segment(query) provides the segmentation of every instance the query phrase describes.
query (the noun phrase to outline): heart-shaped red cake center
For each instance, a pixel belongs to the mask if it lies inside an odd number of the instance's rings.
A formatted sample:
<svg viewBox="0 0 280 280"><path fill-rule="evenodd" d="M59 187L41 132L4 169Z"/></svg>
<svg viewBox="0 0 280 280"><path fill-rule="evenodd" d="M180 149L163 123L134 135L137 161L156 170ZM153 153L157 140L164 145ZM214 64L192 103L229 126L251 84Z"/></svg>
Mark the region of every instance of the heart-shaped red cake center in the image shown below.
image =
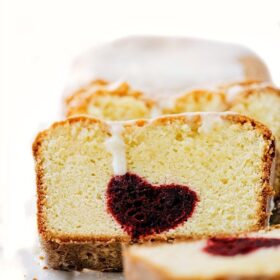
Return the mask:
<svg viewBox="0 0 280 280"><path fill-rule="evenodd" d="M208 240L207 244L203 251L213 255L224 256L233 256L237 255L242 254L242 255L250 253L261 248L268 248L273 247L280 246L280 239L276 238L215 238Z"/></svg>
<svg viewBox="0 0 280 280"><path fill-rule="evenodd" d="M187 186L174 184L155 186L149 183L135 174L127 173L125 175L119 176L114 176L109 182L107 190L107 206L109 211L115 219L130 236L135 239L143 236L160 233L173 228L186 221L190 218L198 201L198 195Z"/></svg>

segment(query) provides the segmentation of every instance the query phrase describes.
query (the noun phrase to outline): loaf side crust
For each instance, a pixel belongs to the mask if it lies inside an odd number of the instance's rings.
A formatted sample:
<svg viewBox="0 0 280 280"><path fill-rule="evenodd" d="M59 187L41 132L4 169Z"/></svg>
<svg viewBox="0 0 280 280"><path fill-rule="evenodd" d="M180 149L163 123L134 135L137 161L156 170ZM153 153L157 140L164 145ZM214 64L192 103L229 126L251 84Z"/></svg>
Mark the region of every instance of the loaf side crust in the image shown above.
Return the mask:
<svg viewBox="0 0 280 280"><path fill-rule="evenodd" d="M53 128L67 124L78 122L83 122L87 124L98 123L102 129L110 135L109 127L105 122L92 118L80 116L55 123L50 129L39 133L33 145L33 154L36 160L37 188L37 193L38 197L37 202L37 215L38 229L41 239L42 244L46 251L48 262L50 267L58 269L71 270L80 270L84 268L94 269L104 271L119 271L122 269L121 260L121 244L126 244L133 241L126 235L116 237L106 236L94 236L72 235L54 233L48 230L45 222L46 218L43 209L46 199L46 187L44 181L44 175L42 165L41 145L43 140ZM248 123L261 132L267 144L263 157L262 193L259 198L259 209L257 213L258 219L256 223L247 231L256 231L266 226L269 215L267 207L267 203L273 195L273 191L270 180L271 176L271 168L275 153L275 149L274 138L267 127L245 116L234 114L225 114L221 117L233 122L243 124ZM190 237L182 236L176 236L176 238L167 238L161 235L159 236L150 236L142 239L140 242L150 241L167 242L172 242L175 240L191 240L209 237L208 235L198 235ZM195 119L196 123L200 121L200 116L197 114L183 114L185 115L163 116L152 121L155 123L167 123L177 119L186 120L188 115ZM150 122L147 120L139 120L132 122L124 122L125 126L137 125L142 126ZM219 236L218 234L213 236Z"/></svg>

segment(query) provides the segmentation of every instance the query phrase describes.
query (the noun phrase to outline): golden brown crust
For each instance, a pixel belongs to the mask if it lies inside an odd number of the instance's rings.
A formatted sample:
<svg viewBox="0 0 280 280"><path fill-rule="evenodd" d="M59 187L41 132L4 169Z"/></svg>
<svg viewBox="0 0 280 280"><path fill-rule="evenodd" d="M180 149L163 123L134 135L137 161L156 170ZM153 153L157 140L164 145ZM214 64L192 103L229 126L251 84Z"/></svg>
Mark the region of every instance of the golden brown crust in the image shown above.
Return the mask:
<svg viewBox="0 0 280 280"><path fill-rule="evenodd" d="M43 208L45 204L46 200L46 187L43 179L44 175L44 171L42 166L43 160L41 154L41 146L44 138L46 138L50 132L52 130L60 126L77 122L84 122L84 124L89 124L89 123L93 124L98 123L102 129L110 135L110 131L107 125L103 122L97 119L83 117L81 116L74 118L70 118L66 120L54 123L50 128L39 133L36 138L32 146L33 154L36 161L36 167L35 165L36 174L37 196L37 220L38 230L42 238L46 240L59 240L63 241L65 236L65 241L68 240L70 241L75 239L70 238L64 235L60 238L48 231L45 224L46 218L44 214ZM79 239L76 241L83 241L84 238ZM107 240L106 238L102 239L100 240Z"/></svg>
<svg viewBox="0 0 280 280"><path fill-rule="evenodd" d="M213 99L218 97L220 99L220 103L221 109L218 111L223 111L227 109L227 104L225 94L222 90L216 89L218 90L197 89L186 92L174 99L174 105L171 107L164 107L162 108L163 114L173 114L184 113L186 109L186 105L190 102L194 102L198 105L202 105L201 101L205 102L205 101L210 103ZM197 109L200 110L202 109Z"/></svg>
<svg viewBox="0 0 280 280"><path fill-rule="evenodd" d="M268 95L273 95L277 97L280 103L280 90L266 83L259 83L255 81L249 81L241 83L237 83L234 85L239 85L244 86L243 90L239 92L231 102L231 107L230 105L229 110L239 104L246 103L250 102L250 97L253 96ZM271 218L271 223L275 224L276 223L280 223L280 202L279 181L278 176L279 178L280 164L280 160L279 156L280 152L278 145L276 145L276 154L275 161L276 171L275 175L276 175L274 183L275 192L275 207L273 211L273 214ZM256 87L250 87L256 85ZM227 87L230 88L231 86Z"/></svg>
<svg viewBox="0 0 280 280"><path fill-rule="evenodd" d="M262 191L259 198L260 200L260 205L258 213L259 221L254 230L260 229L267 225L270 214L268 211L268 201L274 196L274 192L271 180L271 175L273 163L275 159L275 139L270 130L264 125L259 122L252 119L248 117L240 115L228 115L226 119L230 119L235 116L236 120L242 124L249 122L253 127L257 129L262 133L265 140L267 144L264 152L262 161L263 163L262 186L263 186Z"/></svg>
<svg viewBox="0 0 280 280"><path fill-rule="evenodd" d="M280 90L274 87L269 85L265 85L259 84L258 87L252 88L248 87L248 88L245 87L233 100L230 105L233 106L245 100L251 96L252 95L259 95L264 93L265 91L265 94L270 94L280 97Z"/></svg>
<svg viewBox="0 0 280 280"><path fill-rule="evenodd" d="M131 89L128 83L124 82L120 84L115 88L111 89L108 88L109 83L105 81L101 80L96 80L91 82L86 86L73 93L73 94L65 99L66 109L66 117L70 117L75 115L88 114L88 109L89 105L95 101L99 97L111 96L122 97L132 97L137 100L143 102L150 110L154 106L156 102L152 99L145 96L142 92Z"/></svg>
<svg viewBox="0 0 280 280"><path fill-rule="evenodd" d="M91 82L75 91L73 94L65 98L65 102L68 106L69 105L76 99L78 99L84 95L86 91L90 89L91 87L96 86L107 86L109 83L107 81L99 79L100 80L95 80L91 81Z"/></svg>
<svg viewBox="0 0 280 280"><path fill-rule="evenodd" d="M92 246L98 251L94 252L98 255L107 248L110 243L114 249L117 244L130 242L130 238L126 235L113 238L109 236L94 236L58 234L50 232L47 228L45 223L46 219L43 209L46 199L46 187L44 183L42 162L41 147L43 139L47 137L51 130L63 125L69 125L76 122L83 122L85 125L98 123L109 136L111 134L107 123L93 118L84 117L83 116L72 118L53 124L50 129L44 131L38 134L33 145L33 152L36 162L37 186L37 193L38 197L37 202L37 216L38 228L42 241L45 245L50 256L54 244L62 246L64 254L71 256L71 251L78 250L84 246ZM263 184L262 193L260 197L260 205L258 213L259 220L255 226L247 231L253 231L261 229L266 225L267 215L268 215L266 210L268 197L273 196L273 191L269 181L271 171L271 167L275 152L274 139L270 131L267 127L256 121L245 116L234 114L221 114L222 118L235 123L239 123L243 125L247 123L251 124L254 128L260 131L267 143L267 145L263 160L263 174L262 178ZM156 119L151 122L156 123L168 123L175 120L181 120L186 121L190 116L194 122L200 122L200 114L181 114L183 115L164 116ZM184 236L177 236L168 238L163 235L157 235L144 238L140 241L154 241L165 242L177 240L199 239L209 237L205 235L193 235L191 239ZM127 127L133 124L142 126L150 122L146 120L138 120L133 122L124 122ZM51 267L64 267L59 264L61 261L56 251L52 253L57 257L51 257L52 260L59 259L58 264L50 260ZM96 265L95 269L99 269L100 264ZM222 236L217 233L212 236ZM78 268L82 268L79 262ZM92 269L94 265L90 265Z"/></svg>

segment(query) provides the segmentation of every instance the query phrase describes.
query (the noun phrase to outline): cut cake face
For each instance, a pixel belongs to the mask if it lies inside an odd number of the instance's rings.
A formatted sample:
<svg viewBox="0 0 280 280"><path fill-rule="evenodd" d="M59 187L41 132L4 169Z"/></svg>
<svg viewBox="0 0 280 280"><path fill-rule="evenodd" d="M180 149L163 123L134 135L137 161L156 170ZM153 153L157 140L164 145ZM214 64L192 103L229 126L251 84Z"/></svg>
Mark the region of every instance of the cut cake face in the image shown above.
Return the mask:
<svg viewBox="0 0 280 280"><path fill-rule="evenodd" d="M244 82L219 86L217 89L202 89L192 90L182 94L158 99L144 98L144 94L138 92L139 96L133 95L129 92L133 92L126 83L117 84L115 88L103 82L107 86L99 87L94 83L95 86L89 85L87 89L81 90L73 95L67 100L68 116L75 116L80 114L84 114L89 116L98 117L109 120L120 120L143 118L149 118L165 114L178 114L188 112L205 111L203 112L213 111L217 112L228 111L236 112L250 117L268 126L276 137L277 143L280 143L280 90L266 83L262 83L257 81L248 81ZM280 191L280 156L277 157L275 175L274 188L276 192L276 206L272 220L273 223L280 223L280 199L278 199ZM278 146L276 152L280 154ZM103 102L99 99L103 96Z"/></svg>
<svg viewBox="0 0 280 280"><path fill-rule="evenodd" d="M173 244L138 246L133 246L126 248L124 255L124 267L126 279L131 280L143 279L158 280L168 279L173 280L183 280L198 279L203 280L226 279L236 279L240 280L251 279L279 279L280 273L279 261L280 257L280 228L274 227L259 232L228 238L216 238L205 240L190 242L180 242Z"/></svg>
<svg viewBox="0 0 280 280"><path fill-rule="evenodd" d="M53 267L68 269L95 268L103 270L118 270L120 254L115 254L115 242L129 242L133 240L152 240L185 239L225 235L258 229L266 225L270 212L269 205L273 193L270 180L273 159L275 154L273 137L266 127L246 117L235 114L191 114L161 117L150 121L142 120L128 122L112 123L84 117L73 118L55 124L49 129L39 134L34 143L33 148L36 162L38 193L38 221L41 238L47 249ZM108 249L111 261L105 262L107 267L101 267L98 261L82 261L80 254L70 254L85 244L93 245L98 243L99 250ZM60 256L59 245L68 253L67 261ZM96 254L96 247L93 253L90 246L85 250L92 255Z"/></svg>
<svg viewBox="0 0 280 280"><path fill-rule="evenodd" d="M72 95L71 95L65 100L66 106L66 116L71 117L79 115L86 115L103 119L103 120L122 121L127 120L149 118L154 117L158 110L156 103L153 99L146 97L140 91L134 90L126 83L122 83L110 84L106 81L98 80L92 82L86 86L81 88Z"/></svg>

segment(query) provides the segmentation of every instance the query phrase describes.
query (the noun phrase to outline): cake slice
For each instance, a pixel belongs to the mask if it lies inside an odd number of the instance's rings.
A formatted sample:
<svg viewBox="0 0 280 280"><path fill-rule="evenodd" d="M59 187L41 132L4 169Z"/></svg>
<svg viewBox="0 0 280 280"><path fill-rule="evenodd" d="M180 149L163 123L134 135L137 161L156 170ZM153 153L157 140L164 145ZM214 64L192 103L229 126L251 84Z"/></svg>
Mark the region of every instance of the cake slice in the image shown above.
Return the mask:
<svg viewBox="0 0 280 280"><path fill-rule="evenodd" d="M270 214L270 201L273 195L270 179L274 154L274 139L270 131L263 125L247 117L229 113L215 113L203 114L198 113L162 117L152 120L143 120L124 122L106 122L85 117L72 118L55 124L47 130L40 133L33 144L33 150L36 163L38 202L38 226L43 246L47 253L50 267L67 270L88 268L108 271L121 269L121 243L142 242L148 240L169 241L181 239L193 239L215 236L225 236L246 231L257 230L266 225Z"/></svg>
<svg viewBox="0 0 280 280"><path fill-rule="evenodd" d="M169 113L176 113L188 112L195 108L201 109L201 111L209 111L209 107L215 111L222 111L227 110L245 115L263 123L270 128L276 139L276 143L280 143L280 90L266 83L255 81L243 81L245 82L235 83L227 85L219 86L217 91L204 90L188 92L180 97L176 98L169 108L164 108L162 112ZM276 169L275 174L274 187L276 194L276 206L272 220L273 223L280 223L280 156L276 156ZM277 154L280 154L280 147L276 145Z"/></svg>
<svg viewBox="0 0 280 280"><path fill-rule="evenodd" d="M86 115L99 118L106 120L117 121L130 120L142 118L151 118L167 114L173 114L189 112L207 111L217 112L226 111L229 106L226 100L225 91L217 89L213 90L198 89L194 89L182 94L173 95L169 97L161 98L154 98L148 97L148 93L143 93L134 89L126 82L111 84L106 81L97 80L91 82L85 86L76 91L65 99L66 117L72 117L82 115Z"/></svg>
<svg viewBox="0 0 280 280"><path fill-rule="evenodd" d="M273 184L275 192L275 207L271 219L271 223L276 224L280 224L280 90L270 85L263 83L253 82L246 82L229 86L225 91L229 104L229 110L242 114L244 114L257 120L268 126L270 128L276 139L276 163L274 184Z"/></svg>
<svg viewBox="0 0 280 280"><path fill-rule="evenodd" d="M256 280L262 279L273 280L280 279L280 268L279 264L280 254L280 228L275 227L255 233L227 238L214 238L205 240L190 242L180 242L173 244L142 246L136 245L126 248L124 255L124 267L125 275L127 280L166 280L209 280L224 279L247 280L247 279Z"/></svg>
<svg viewBox="0 0 280 280"><path fill-rule="evenodd" d="M255 85L255 83L250 86L248 86L242 89L242 86L238 91L238 86L233 86L227 90L227 94L230 95L230 102L229 110L242 114L244 114L257 120L268 126L271 130L275 137L277 143L280 142L280 90L272 86L260 83ZM275 183L275 190L278 194L280 191L280 162L277 163L278 167L276 172ZM278 152L280 149L280 147L278 147Z"/></svg>
<svg viewBox="0 0 280 280"><path fill-rule="evenodd" d="M125 82L121 83L109 84L108 82L100 80L96 80L81 88L66 98L65 102L66 106L66 116L70 117L78 115L87 115L113 121L117 120L119 121L154 117L157 112L156 102L150 98L146 97L139 91L133 89Z"/></svg>
<svg viewBox="0 0 280 280"><path fill-rule="evenodd" d="M217 88L191 90L183 94L173 95L168 98L159 99L146 98L144 94L132 89L127 83L122 83L114 87L114 86L103 81L91 82L85 89L82 89L71 96L66 100L67 110L67 116L75 116L80 114L84 114L109 120L122 120L142 118L149 118L164 114L178 114L186 112L204 111L205 112L211 111L220 112L227 110L250 116L268 126L276 137L277 143L280 142L280 90L268 84L257 81L247 81L218 86ZM278 156L276 162L276 166L274 188L276 192L274 214L271 220L273 224L280 223L280 156ZM277 154L280 153L280 148L277 146Z"/></svg>

